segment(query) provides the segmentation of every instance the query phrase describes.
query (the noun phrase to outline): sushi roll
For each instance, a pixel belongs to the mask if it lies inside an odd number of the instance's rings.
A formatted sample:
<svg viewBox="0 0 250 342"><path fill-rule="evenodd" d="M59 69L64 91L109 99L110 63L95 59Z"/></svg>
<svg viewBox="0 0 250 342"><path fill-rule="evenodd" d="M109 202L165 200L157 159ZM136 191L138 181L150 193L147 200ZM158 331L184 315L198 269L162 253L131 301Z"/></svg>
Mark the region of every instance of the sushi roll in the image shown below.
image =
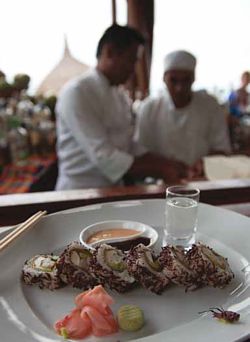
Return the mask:
<svg viewBox="0 0 250 342"><path fill-rule="evenodd" d="M153 251L149 248L142 244L139 244L131 249L128 253L126 258L127 266L129 273L145 288L159 295L166 287L170 282L168 278L162 273L162 269L158 261L158 258L155 256Z"/></svg>
<svg viewBox="0 0 250 342"><path fill-rule="evenodd" d="M92 255L90 251L82 246L79 242L71 242L66 248L60 256L57 265L57 269L60 277L64 283L71 285L76 288L83 289L87 289L91 288L97 284L95 278L90 274L88 265L89 259L91 259Z"/></svg>
<svg viewBox="0 0 250 342"><path fill-rule="evenodd" d="M56 267L57 262L59 257L52 255L37 255L26 261L23 267L22 272L22 279L26 285L38 285L41 289L46 288L52 290L57 289L63 286L63 282L59 276L58 271Z"/></svg>
<svg viewBox="0 0 250 342"><path fill-rule="evenodd" d="M97 249L93 252L93 256L90 262L90 270L91 272L101 284L106 285L111 289L113 289L121 293L125 292L129 290L135 286L135 279L128 273L127 266L125 260L125 254L120 250L116 248L106 244L102 244L96 248Z"/></svg>
<svg viewBox="0 0 250 342"><path fill-rule="evenodd" d="M196 271L190 269L188 263L188 259L186 258L185 251L182 247L177 247L168 245L170 246L163 247L158 260L162 268L163 274L175 284L180 286L184 286L186 290L193 290L199 287L199 283Z"/></svg>
<svg viewBox="0 0 250 342"><path fill-rule="evenodd" d="M189 263L190 268L196 272L200 277L205 285L222 288L226 286L233 279L234 275L228 263L227 259L217 253L211 248L203 244L199 243L192 246L191 250L188 251L187 256Z"/></svg>

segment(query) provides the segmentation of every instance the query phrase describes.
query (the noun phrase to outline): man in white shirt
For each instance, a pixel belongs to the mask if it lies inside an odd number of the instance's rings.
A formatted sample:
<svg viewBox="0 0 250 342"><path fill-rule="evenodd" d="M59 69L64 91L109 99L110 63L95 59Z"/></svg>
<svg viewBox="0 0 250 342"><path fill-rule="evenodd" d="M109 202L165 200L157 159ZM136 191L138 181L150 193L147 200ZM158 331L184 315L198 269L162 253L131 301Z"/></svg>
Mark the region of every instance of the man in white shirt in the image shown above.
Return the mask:
<svg viewBox="0 0 250 342"><path fill-rule="evenodd" d="M145 146L151 152L160 154L165 157L171 162L182 161L189 169L189 177L199 176L202 172L201 165L201 158L206 155L216 153L221 153L225 154L230 152L230 146L226 121L223 113L219 105L215 99L204 91L192 91L192 86L195 79L195 72L196 60L194 56L186 51L179 50L170 53L165 57L164 64L164 81L166 85L166 89L158 96L154 98L149 98L144 101L140 107L139 112L139 122L137 134L137 140Z"/></svg>
<svg viewBox="0 0 250 342"><path fill-rule="evenodd" d="M144 38L135 30L126 26L113 25L105 31L98 44L97 51L97 64L96 68L78 78L71 81L65 86L60 95L56 106L57 120L57 150L59 166L59 173L56 188L58 190L77 189L95 187L103 187L121 183L122 178L128 174L135 177L144 175L161 177L170 180L176 180L176 173L172 171L173 167L161 157L152 155L148 153L137 157L136 156L140 151L133 142L134 128L134 119L132 115L130 105L125 95L118 86L125 83L134 71L135 66L141 46L144 42ZM180 178L184 171L180 167ZM179 163L175 164L179 166L183 164Z"/></svg>

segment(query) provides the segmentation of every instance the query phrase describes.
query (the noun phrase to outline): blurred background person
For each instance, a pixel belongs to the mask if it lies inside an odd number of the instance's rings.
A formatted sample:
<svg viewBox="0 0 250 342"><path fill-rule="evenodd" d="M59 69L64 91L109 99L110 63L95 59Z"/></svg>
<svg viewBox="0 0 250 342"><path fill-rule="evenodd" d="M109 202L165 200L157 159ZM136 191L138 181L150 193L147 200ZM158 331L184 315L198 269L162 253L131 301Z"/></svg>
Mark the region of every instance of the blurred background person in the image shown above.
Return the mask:
<svg viewBox="0 0 250 342"><path fill-rule="evenodd" d="M250 72L246 71L242 73L241 78L241 84L239 88L231 92L229 96L229 108L230 114L234 117L240 118L240 117L249 112L250 112L250 95L247 88L250 82Z"/></svg>
<svg viewBox="0 0 250 342"><path fill-rule="evenodd" d="M179 50L170 53L165 57L164 64L164 80L166 87L164 91L158 96L144 100L138 110L139 121L136 136L136 140L145 146L151 152L160 154L168 159L170 163L178 161L183 163L188 169L189 178L201 176L203 171L201 158L209 154L229 153L231 150L226 120L223 112L214 97L208 95L206 91L193 91L192 86L195 80L196 59L190 52Z"/></svg>
<svg viewBox="0 0 250 342"><path fill-rule="evenodd" d="M228 122L230 137L231 143L232 141L233 150L239 153L246 152L245 150L249 150L250 132L250 94L248 88L250 81L250 72L244 71L241 76L241 83L239 88L231 92L228 99Z"/></svg>
<svg viewBox="0 0 250 342"><path fill-rule="evenodd" d="M69 82L64 88L59 96L56 108L57 120L57 149L59 168L59 173L56 186L57 190L77 189L95 187L104 187L122 183L124 176L137 178L144 175L160 177L167 181L175 181L182 177L185 169L181 162L169 165L164 158L147 153L142 155L145 151L134 144L133 140L134 132L134 117L131 110L131 105L120 86L125 83L133 73L143 44L144 39L139 32L127 26L113 25L106 30L99 41L97 48L97 64L96 68Z"/></svg>

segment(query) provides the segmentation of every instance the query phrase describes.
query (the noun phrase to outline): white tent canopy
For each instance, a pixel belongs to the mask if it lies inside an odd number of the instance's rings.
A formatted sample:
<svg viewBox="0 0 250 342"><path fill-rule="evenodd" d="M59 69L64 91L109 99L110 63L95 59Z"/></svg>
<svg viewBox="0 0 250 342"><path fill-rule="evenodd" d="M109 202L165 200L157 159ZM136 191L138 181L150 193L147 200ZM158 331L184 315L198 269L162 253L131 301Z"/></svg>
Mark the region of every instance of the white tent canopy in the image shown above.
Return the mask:
<svg viewBox="0 0 250 342"><path fill-rule="evenodd" d="M57 95L64 84L71 79L81 74L86 71L91 67L79 61L72 56L69 49L66 37L65 38L65 45L63 57L61 60L44 79L36 91L36 95Z"/></svg>

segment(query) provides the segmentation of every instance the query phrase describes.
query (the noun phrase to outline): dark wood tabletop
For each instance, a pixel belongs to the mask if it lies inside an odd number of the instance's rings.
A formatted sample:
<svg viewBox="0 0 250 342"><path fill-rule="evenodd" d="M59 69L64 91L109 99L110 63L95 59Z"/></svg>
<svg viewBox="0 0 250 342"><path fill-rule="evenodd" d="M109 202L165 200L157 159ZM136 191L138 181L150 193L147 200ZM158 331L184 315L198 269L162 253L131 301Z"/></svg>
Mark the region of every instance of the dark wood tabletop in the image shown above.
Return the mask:
<svg viewBox="0 0 250 342"><path fill-rule="evenodd" d="M139 185L137 186L117 186L106 188L90 189L63 191L53 191L32 193L5 195L0 195L0 226L15 224L24 220L37 211L42 210L46 210L50 213L67 209L77 207L98 203L125 200L155 198L164 198L165 194L166 186L162 185ZM224 207L236 211L245 215L250 216L250 179L240 179L236 180L204 181L190 182L189 185L201 189L200 201L206 203Z"/></svg>

